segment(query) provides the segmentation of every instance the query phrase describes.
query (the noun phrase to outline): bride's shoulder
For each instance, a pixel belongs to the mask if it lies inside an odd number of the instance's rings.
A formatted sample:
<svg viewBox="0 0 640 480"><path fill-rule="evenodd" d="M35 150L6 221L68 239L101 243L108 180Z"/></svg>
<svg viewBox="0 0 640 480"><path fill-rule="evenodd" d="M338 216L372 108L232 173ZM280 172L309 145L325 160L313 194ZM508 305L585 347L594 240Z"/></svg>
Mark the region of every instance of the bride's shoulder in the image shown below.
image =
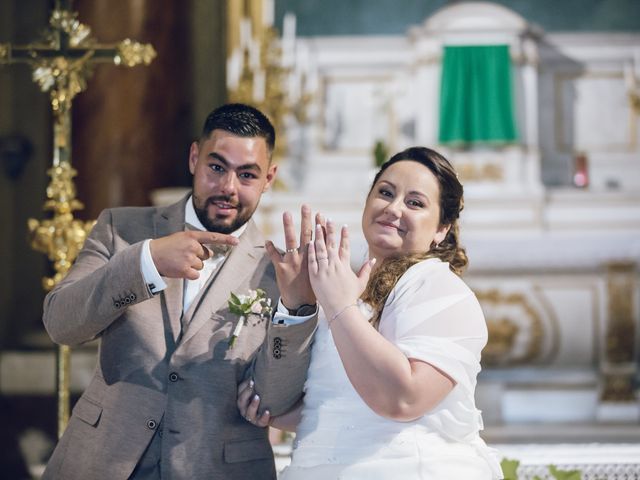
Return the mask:
<svg viewBox="0 0 640 480"><path fill-rule="evenodd" d="M426 294L436 287L439 292L450 294L471 294L472 292L463 280L451 270L448 263L436 258L430 258L419 262L412 266L401 276L389 297L389 301L417 293Z"/></svg>

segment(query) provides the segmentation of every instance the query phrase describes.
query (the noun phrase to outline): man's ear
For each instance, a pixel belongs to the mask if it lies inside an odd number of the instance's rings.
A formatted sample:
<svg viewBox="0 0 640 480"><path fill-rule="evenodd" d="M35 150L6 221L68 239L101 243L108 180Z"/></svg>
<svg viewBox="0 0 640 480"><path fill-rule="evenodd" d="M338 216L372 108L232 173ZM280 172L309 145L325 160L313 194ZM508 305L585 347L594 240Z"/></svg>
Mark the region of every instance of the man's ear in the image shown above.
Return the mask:
<svg viewBox="0 0 640 480"><path fill-rule="evenodd" d="M189 152L189 169L191 174L193 175L194 174L199 155L199 145L197 141L195 141L191 144Z"/></svg>
<svg viewBox="0 0 640 480"><path fill-rule="evenodd" d="M271 186L273 182L275 179L278 167L278 165L274 163L272 163L268 168L266 178L266 183L263 189L263 193L267 191Z"/></svg>

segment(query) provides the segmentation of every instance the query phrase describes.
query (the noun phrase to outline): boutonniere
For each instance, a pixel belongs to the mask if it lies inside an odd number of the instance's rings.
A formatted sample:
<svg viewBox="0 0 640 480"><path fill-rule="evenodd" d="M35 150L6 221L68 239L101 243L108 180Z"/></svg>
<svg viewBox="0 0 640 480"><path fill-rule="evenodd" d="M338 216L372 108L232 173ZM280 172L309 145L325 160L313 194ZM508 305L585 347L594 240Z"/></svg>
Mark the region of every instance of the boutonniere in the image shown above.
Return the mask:
<svg viewBox="0 0 640 480"><path fill-rule="evenodd" d="M228 301L229 310L240 317L236 326L228 343L229 347L233 347L242 329L246 322L249 315L253 314L258 316L262 319L268 318L272 312L271 299L266 297L266 292L260 288L255 290L249 290L248 295L236 295L232 292Z"/></svg>

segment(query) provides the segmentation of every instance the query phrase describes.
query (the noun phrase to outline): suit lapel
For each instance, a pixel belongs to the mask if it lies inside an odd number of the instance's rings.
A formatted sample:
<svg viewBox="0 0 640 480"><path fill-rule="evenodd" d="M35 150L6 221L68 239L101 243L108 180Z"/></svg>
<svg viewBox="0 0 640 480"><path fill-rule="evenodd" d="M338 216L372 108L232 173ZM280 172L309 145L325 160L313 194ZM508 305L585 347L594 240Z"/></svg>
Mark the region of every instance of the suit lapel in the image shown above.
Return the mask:
<svg viewBox="0 0 640 480"><path fill-rule="evenodd" d="M239 244L233 248L228 257L218 271L213 274L200 294L194 301L187 314L193 318L186 318L186 328L179 345L183 345L191 339L204 324L211 320L214 313L225 308L231 292L238 293L248 293L237 291L238 286L242 284L255 269L259 260L264 254L264 240L253 220L250 220L246 230L240 238Z"/></svg>
<svg viewBox="0 0 640 480"><path fill-rule="evenodd" d="M161 292L164 298L164 302L166 306L169 326L174 342L179 338L181 327L181 319L183 307L183 280L175 278L165 278L164 279L168 287ZM180 201L170 206L158 209L154 217L155 238L163 237L184 230L185 214L185 208L186 202L189 197L188 195Z"/></svg>

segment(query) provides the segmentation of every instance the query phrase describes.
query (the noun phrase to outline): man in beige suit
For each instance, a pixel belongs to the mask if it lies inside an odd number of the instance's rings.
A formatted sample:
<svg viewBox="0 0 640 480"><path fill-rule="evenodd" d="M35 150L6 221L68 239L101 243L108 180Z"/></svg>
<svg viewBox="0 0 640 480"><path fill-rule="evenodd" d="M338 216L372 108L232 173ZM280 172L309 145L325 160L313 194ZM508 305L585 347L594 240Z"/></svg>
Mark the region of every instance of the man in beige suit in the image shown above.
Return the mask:
<svg viewBox="0 0 640 480"><path fill-rule="evenodd" d="M236 408L237 384L250 377L262 404L273 416L284 412L300 398L309 360L309 347L316 323L315 299L305 274L303 252L290 244L292 230L290 217L285 218L288 248L274 268L265 251L265 242L251 218L262 195L273 182L277 167L270 162L275 140L273 126L261 112L245 105L229 104L214 110L206 120L201 139L190 146L189 167L193 177L193 194L168 207L118 208L103 211L70 273L45 299L44 324L54 342L75 345L100 337L99 360L92 381L74 407L70 422L47 466L44 478L63 479L275 479L275 468L266 430L241 417ZM240 319L228 310L230 294L244 295L258 288L263 289L278 309L272 319L250 314L232 346L229 340ZM309 209L303 209L301 244L310 241L311 230Z"/></svg>

